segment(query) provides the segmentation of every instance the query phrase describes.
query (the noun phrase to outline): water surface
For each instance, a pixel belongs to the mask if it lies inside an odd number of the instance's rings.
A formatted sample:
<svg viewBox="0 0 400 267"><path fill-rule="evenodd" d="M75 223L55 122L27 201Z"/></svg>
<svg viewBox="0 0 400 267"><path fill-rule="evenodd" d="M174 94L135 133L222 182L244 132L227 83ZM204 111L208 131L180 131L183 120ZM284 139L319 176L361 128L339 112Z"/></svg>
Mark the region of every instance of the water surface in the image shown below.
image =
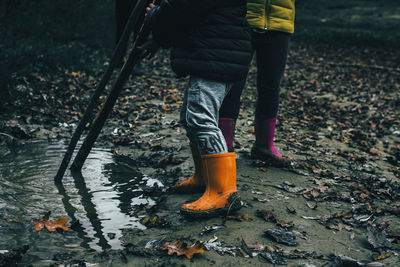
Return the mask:
<svg viewBox="0 0 400 267"><path fill-rule="evenodd" d="M26 244L30 245L29 253L31 262L45 261L52 258L54 253L93 250L100 251L109 248L121 248L120 238L122 229L145 229L133 212L138 205L154 205L153 199L143 196L141 188L157 183L161 185L159 181L139 173L131 163L117 159L108 149L94 148L86 161L81 174L73 174L68 170L63 179L63 183L56 185L53 179L65 152L66 143L60 142L55 143L44 143L28 144L18 147L12 152L0 156L0 250L8 250L13 247L20 247ZM35 231L31 223L31 219L40 219L47 211L51 211L50 219L54 220L62 216L67 217L72 221L79 221L72 230L61 233L57 232L51 233L44 229L39 232Z"/></svg>

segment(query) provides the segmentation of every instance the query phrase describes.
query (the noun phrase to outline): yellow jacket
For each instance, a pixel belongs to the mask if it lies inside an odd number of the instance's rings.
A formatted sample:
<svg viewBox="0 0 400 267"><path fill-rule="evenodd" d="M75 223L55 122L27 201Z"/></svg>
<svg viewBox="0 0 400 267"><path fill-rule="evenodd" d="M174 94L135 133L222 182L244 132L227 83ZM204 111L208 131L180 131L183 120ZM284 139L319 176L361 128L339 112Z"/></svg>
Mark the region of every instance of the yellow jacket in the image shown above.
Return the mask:
<svg viewBox="0 0 400 267"><path fill-rule="evenodd" d="M294 32L295 4L295 0L247 0L247 18L249 23L251 27L264 30L273 30L285 32L290 33Z"/></svg>

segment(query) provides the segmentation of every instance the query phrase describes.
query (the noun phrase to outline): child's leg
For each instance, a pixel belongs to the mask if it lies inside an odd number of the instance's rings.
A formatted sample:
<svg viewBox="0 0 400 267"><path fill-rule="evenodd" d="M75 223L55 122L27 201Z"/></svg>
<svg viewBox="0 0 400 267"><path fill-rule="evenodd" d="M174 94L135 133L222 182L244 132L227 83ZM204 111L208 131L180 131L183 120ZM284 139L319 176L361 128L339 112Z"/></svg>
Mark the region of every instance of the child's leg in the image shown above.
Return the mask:
<svg viewBox="0 0 400 267"><path fill-rule="evenodd" d="M227 143L228 151L233 152L234 150L233 145L235 132L236 122L239 114L240 108L240 98L246 83L246 79L233 83L232 87L224 99L219 112L219 126ZM254 53L254 48L252 51L252 58Z"/></svg>
<svg viewBox="0 0 400 267"><path fill-rule="evenodd" d="M173 186L174 192L182 194L193 193L200 193L205 191L206 184L201 157L201 153L199 150L199 143L204 144L205 149L202 149L202 154L208 154L225 153L225 148L224 143L221 139L221 134L215 126L217 121L216 116L222 101L222 99L229 87L227 84L212 82L196 78L192 78L185 90L183 104L181 110L181 121L186 128L188 136L190 140L190 146L195 169L194 173L191 177L180 182ZM213 140L208 143L202 140ZM202 122L207 126L203 129ZM198 140L200 135L201 141Z"/></svg>
<svg viewBox="0 0 400 267"><path fill-rule="evenodd" d="M261 157L267 160L272 164L285 164L286 160L282 156L275 147L273 140L279 104L280 84L285 68L287 57L290 34L279 32L266 32L264 33L253 33L253 44L256 50L257 66L257 89L258 93L255 119L256 143L252 150L252 156Z"/></svg>
<svg viewBox="0 0 400 267"><path fill-rule="evenodd" d="M191 142L195 143L198 147L200 155L224 153L228 152L225 140L220 129L218 127L218 113L225 95L227 94L232 84L206 80L201 78L191 77L189 84L185 91L184 103L183 103L181 111L181 120L187 131L187 134Z"/></svg>
<svg viewBox="0 0 400 267"><path fill-rule="evenodd" d="M253 33L253 40L256 51L257 67L257 87L258 95L256 111L256 118L263 120L277 117L279 102L280 86L285 68L288 52L290 34L279 32L267 32L265 33Z"/></svg>
<svg viewBox="0 0 400 267"><path fill-rule="evenodd" d="M223 100L230 88L232 84L211 81L199 78L192 77L185 92L185 99L182 108L181 119L185 126L191 142L197 144L201 157L201 163L203 179L206 188L204 193L201 198L194 202L182 205L181 209L181 213L188 216L197 217L208 217L236 210L240 208L240 199L237 193L236 182L236 164L235 153L226 153L228 152L225 140L218 126L218 113Z"/></svg>
<svg viewBox="0 0 400 267"><path fill-rule="evenodd" d="M234 83L231 89L225 98L220 109L219 114L219 118L218 125L225 139L227 145L228 151L233 152L234 150L233 146L236 121L237 120L240 108L240 97L242 92L245 85L246 79L238 82Z"/></svg>

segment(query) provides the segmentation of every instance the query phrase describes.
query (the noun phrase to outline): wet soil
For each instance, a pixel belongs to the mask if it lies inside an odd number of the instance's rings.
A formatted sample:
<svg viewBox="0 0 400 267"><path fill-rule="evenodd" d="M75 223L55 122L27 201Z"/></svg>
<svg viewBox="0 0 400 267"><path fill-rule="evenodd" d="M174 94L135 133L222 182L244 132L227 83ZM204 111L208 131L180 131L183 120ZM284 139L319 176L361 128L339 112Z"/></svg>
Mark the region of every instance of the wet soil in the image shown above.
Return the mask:
<svg viewBox="0 0 400 267"><path fill-rule="evenodd" d="M156 58L144 61L145 75L130 79L103 131L96 146L112 150L114 156L126 161L139 172L162 182L165 187L147 188L145 194L158 203L150 208L145 205L133 211L147 229L124 228L121 238L122 250L108 249L104 252L89 251L53 261L47 264L72 263L89 263L101 266L201 266L205 264L215 266L267 266L285 262L291 266L397 266L399 262L400 238L400 120L400 54L398 50L354 47L339 47L293 43L282 87L279 120L276 135L276 145L282 153L292 158L291 166L284 168L269 167L268 162L250 159L249 153L254 140L253 117L256 97L255 88L255 65L252 66L242 100L242 108L237 125L236 140L238 190L243 202L242 209L232 216L247 215L235 218L223 217L201 220L190 220L180 215L178 211L182 203L196 199L200 195L174 195L168 189L179 180L189 177L193 171L188 141L178 122L179 109L186 80L182 78L177 79L169 68L168 51L160 51ZM25 108L2 114L1 132L2 154L15 153L13 148L37 140L69 140L99 76L76 70L61 70L53 74L38 73L21 81L20 90L39 90L39 94L19 100L16 105ZM174 255L170 256L155 245L175 241L182 237L188 245L202 240L210 250L194 256L191 260ZM265 234L266 230L278 233L278 242ZM246 246L258 242L265 245L258 250ZM291 246L284 241L294 237L297 245ZM30 256L29 251L21 258Z"/></svg>

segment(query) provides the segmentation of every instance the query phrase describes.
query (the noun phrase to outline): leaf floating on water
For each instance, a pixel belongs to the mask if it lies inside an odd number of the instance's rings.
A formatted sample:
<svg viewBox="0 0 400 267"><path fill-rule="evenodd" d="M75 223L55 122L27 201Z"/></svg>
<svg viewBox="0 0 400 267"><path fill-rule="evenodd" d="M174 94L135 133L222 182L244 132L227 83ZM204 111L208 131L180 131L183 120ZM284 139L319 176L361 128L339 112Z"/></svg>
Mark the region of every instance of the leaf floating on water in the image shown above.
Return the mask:
<svg viewBox="0 0 400 267"><path fill-rule="evenodd" d="M189 259L190 259L196 254L200 253L200 254L204 253L204 244L199 241L198 241L193 245L189 247L187 247L187 245L183 240L182 238L178 239L178 240L171 244L167 242L163 245L159 247L162 250L168 250L168 255L172 255L175 253L179 256L184 255Z"/></svg>
<svg viewBox="0 0 400 267"><path fill-rule="evenodd" d="M48 230L52 232L56 231L57 228L61 229L65 231L69 230L69 226L64 225L68 222L69 219L65 217L61 217L55 221L49 221L49 219L51 212L47 212L41 219L37 220L33 220L31 221L34 226L35 231L41 231L45 226L47 230Z"/></svg>
<svg viewBox="0 0 400 267"><path fill-rule="evenodd" d="M9 223L19 223L23 222L21 220L22 215L16 215L15 218L16 219L10 218L3 216L3 219Z"/></svg>

